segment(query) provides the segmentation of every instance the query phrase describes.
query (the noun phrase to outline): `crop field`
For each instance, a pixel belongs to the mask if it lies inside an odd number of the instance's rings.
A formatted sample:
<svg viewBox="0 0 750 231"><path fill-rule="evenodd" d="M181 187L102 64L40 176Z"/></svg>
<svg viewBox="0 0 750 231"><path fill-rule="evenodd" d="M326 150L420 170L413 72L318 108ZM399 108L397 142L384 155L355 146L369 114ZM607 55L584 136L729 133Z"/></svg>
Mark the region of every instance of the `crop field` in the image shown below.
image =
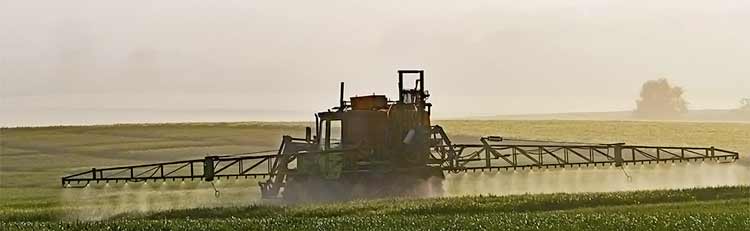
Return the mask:
<svg viewBox="0 0 750 231"><path fill-rule="evenodd" d="M0 137L0 230L82 229L99 230L105 227L114 230L234 230L239 229L262 230L416 229L447 230L465 229L510 230L750 230L750 144L750 124L742 123L584 121L437 121L457 143L476 142L479 136L496 135L515 138L608 143L621 142L632 144L714 146L741 152L740 161L730 164L704 163L634 166L625 168L633 179L626 179L620 169L606 168L470 173L449 176L445 186L449 198L391 199L326 204L286 205L260 201L256 181L224 180L215 184L222 194L217 199L210 184L197 182L154 182L125 185L98 185L83 189L64 189L60 187L60 176L97 167L198 158L211 154L250 152L277 148L283 134L303 136L306 123L210 123L126 125L26 128L2 128Z"/></svg>
<svg viewBox="0 0 750 231"><path fill-rule="evenodd" d="M0 230L98 230L105 228L112 230L353 230L463 230L467 229L476 230L747 230L750 226L750 216L748 209L750 202L750 187L725 187L705 189L603 193L527 195L496 197L492 196L437 199L395 199L351 202L323 205L257 206L219 208L203 208L161 212L149 214L126 214L103 221L87 222L63 222L47 221L25 222L0 222Z"/></svg>

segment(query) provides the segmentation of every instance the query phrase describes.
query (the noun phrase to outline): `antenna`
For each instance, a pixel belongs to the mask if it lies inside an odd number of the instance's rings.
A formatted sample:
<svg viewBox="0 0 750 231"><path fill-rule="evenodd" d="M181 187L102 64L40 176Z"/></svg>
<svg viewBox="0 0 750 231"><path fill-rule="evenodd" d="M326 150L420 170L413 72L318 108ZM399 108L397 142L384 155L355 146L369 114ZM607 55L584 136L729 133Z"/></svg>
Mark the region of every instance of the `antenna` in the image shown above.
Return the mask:
<svg viewBox="0 0 750 231"><path fill-rule="evenodd" d="M341 82L340 85L340 100L339 111L344 111L345 106L344 95L344 82Z"/></svg>

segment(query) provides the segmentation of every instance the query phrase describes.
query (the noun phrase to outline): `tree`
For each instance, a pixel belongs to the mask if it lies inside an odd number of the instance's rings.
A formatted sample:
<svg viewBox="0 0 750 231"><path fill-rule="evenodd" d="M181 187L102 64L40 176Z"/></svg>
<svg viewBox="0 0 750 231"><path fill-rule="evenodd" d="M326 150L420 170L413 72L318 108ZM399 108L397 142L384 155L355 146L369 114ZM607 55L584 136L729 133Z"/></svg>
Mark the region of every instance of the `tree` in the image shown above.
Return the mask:
<svg viewBox="0 0 750 231"><path fill-rule="evenodd" d="M688 111L687 106L688 102L683 99L684 90L680 87L671 85L666 78L662 78L657 80L650 80L643 84L640 94L640 98L637 102L637 108L635 112L637 116L649 118L673 118Z"/></svg>
<svg viewBox="0 0 750 231"><path fill-rule="evenodd" d="M745 98L741 100L740 103L741 106L740 106L739 110L743 112L750 112L750 98Z"/></svg>

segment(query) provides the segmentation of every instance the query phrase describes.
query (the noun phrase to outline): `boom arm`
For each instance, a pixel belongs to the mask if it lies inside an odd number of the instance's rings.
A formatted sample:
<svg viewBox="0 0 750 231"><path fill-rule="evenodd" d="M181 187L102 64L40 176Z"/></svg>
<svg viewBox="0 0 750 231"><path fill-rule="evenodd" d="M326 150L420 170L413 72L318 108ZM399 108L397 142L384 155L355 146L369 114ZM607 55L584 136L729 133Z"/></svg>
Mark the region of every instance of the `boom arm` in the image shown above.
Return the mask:
<svg viewBox="0 0 750 231"><path fill-rule="evenodd" d="M617 165L642 164L715 160L739 160L739 153L713 147L682 147L625 145L624 143L610 144L503 144L500 137L484 137L480 139L481 144L452 144L440 127L436 125L433 129L433 134L439 134L440 138L433 137L432 157L435 162L442 163L443 169L450 172L473 171L545 168L561 168L579 166Z"/></svg>
<svg viewBox="0 0 750 231"><path fill-rule="evenodd" d="M277 159L278 155L274 154L264 154L266 155L230 156L208 156L203 159L197 159L149 164L117 167L101 168L93 168L87 171L63 177L62 182L63 187L68 187L84 185L91 183L108 182L139 182L163 180L205 180L210 181L216 178L262 178L266 178L273 175L270 165Z"/></svg>
<svg viewBox="0 0 750 231"><path fill-rule="evenodd" d="M456 166L450 167L444 167L444 170L453 171L501 170L535 168L561 168L579 166L613 165L618 166L634 164L642 164L715 160L735 160L739 158L739 153L716 148L690 147L674 147L615 145L526 145L490 144L483 140L483 144L479 145L463 144L453 145L457 152Z"/></svg>
<svg viewBox="0 0 750 231"><path fill-rule="evenodd" d="M740 157L737 152L711 147L689 147L641 146L620 144L504 144L501 137L485 137L480 139L480 144L453 144L440 126L433 126L431 135L430 156L430 163L439 164L444 171L455 173L470 171L483 171L543 168L560 168L580 166L593 166L642 164L715 160L735 160ZM287 173L293 170L288 167L301 155L319 153L340 153L348 150L336 149L321 151L315 150L315 145L308 139L300 139L284 136L281 146L275 154L263 153L251 153L217 156L208 156L203 159L198 159L129 166L93 169L61 178L63 187L80 187L89 183L110 182L130 182L192 180L212 181L216 178L244 178L267 178L266 182L259 182L263 198L276 198L285 186Z"/></svg>

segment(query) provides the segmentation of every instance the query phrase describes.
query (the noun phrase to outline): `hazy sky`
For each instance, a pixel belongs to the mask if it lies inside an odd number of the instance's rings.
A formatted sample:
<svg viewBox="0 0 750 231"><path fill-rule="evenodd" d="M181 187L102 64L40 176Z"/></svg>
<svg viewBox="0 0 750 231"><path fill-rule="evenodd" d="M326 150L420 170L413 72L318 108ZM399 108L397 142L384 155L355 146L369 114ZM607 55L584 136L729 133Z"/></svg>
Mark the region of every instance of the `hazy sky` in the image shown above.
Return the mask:
<svg viewBox="0 0 750 231"><path fill-rule="evenodd" d="M397 68L425 68L436 116L442 117L476 115L627 110L634 108L641 84L646 80L665 77L686 89L686 97L692 109L737 107L739 99L750 96L750 1L600 1L444 1L184 1L70 1L0 0L0 92L2 124L53 123L23 119L41 110L62 109L67 115L46 115L75 118L75 110L116 110L120 113L141 110L182 110L286 112L312 118L310 113L336 105L339 80L347 83L347 95L381 93L395 97ZM253 120L253 113L243 113L247 120ZM212 120L210 115L194 120ZM191 120L189 113L180 119Z"/></svg>

